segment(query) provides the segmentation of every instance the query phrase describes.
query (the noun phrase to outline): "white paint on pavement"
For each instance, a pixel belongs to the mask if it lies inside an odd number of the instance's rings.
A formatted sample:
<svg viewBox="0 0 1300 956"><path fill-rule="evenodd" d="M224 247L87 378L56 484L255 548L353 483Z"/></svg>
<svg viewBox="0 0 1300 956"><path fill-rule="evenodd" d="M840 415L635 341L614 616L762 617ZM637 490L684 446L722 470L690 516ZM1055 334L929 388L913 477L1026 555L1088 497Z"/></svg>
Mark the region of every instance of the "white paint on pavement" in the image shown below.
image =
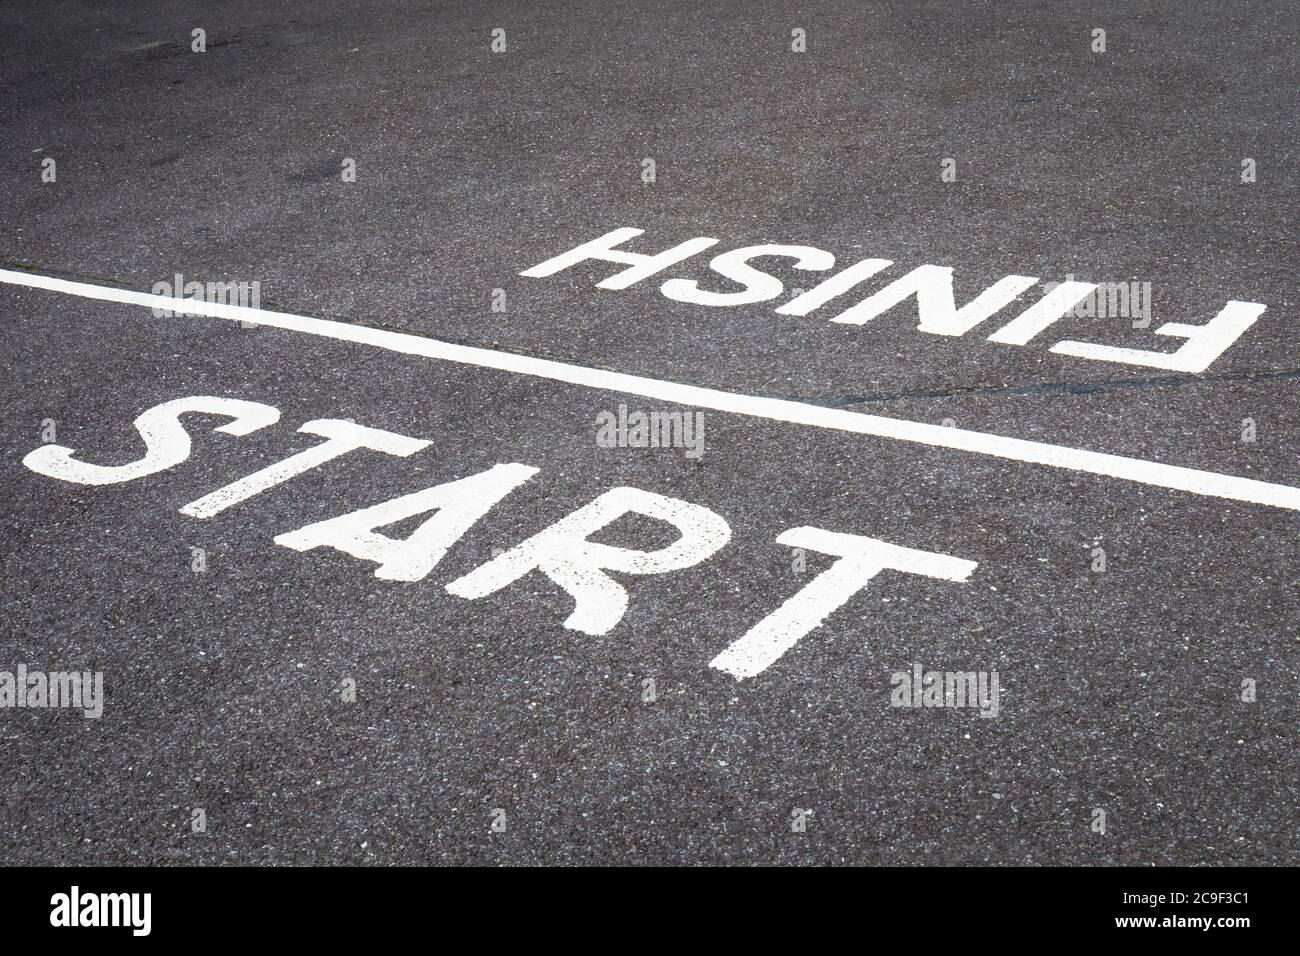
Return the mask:
<svg viewBox="0 0 1300 956"><path fill-rule="evenodd" d="M494 593L538 570L572 596L575 607L563 626L597 636L607 633L623 619L628 605L627 591L607 571L649 576L689 568L713 556L731 540L727 521L705 506L626 486L614 488L448 585L448 592L474 601ZM274 542L301 552L324 546L381 565L374 573L380 579L420 582L486 513L540 469L512 462L281 534ZM876 539L801 526L778 535L777 543L810 548L842 558L715 659L712 665L743 679L763 671L885 568L964 581L976 567L974 562L891 545ZM307 422L299 431L326 437L328 441L228 485L181 509L184 515L207 518L345 453L365 447L407 457L432 443L331 418ZM632 513L670 524L679 533L675 542L651 552L593 542L589 538ZM163 403L140 415L137 422L173 421L184 411L233 414L232 401L198 397ZM434 511L404 540L392 539L377 530ZM247 403L262 421L279 417L275 409Z"/></svg>
<svg viewBox="0 0 1300 956"><path fill-rule="evenodd" d="M597 283L597 288L617 290L624 289L719 242L717 238L705 237L693 238L655 255L636 253L615 249L620 244L643 233L641 229L625 227L613 231L528 269L520 274L529 277L547 277L583 261L593 259L629 265L626 269Z"/></svg>
<svg viewBox="0 0 1300 956"><path fill-rule="evenodd" d="M1085 358L1165 369L1171 371L1194 374L1205 371L1225 350L1253 325L1267 308L1261 304L1232 300L1206 325L1196 326L1183 323L1164 323L1154 334L1187 338L1186 342L1173 353L1119 347L1069 340L1062 341L1051 347L1051 352Z"/></svg>
<svg viewBox="0 0 1300 956"><path fill-rule="evenodd" d="M700 289L697 280L674 279L664 282L661 287L661 293L671 300L710 306L731 306L755 303L777 298L785 287L779 278L759 271L749 265L749 259L769 256L795 259L794 268L802 270L826 270L834 265L835 255L815 247L796 245L768 244L739 248L719 255L710 262L712 271L746 288L732 292L717 292Z"/></svg>
<svg viewBox="0 0 1300 956"><path fill-rule="evenodd" d="M497 465L483 473L448 482L276 536L274 543L300 551L326 546L380 565L374 576L386 580L420 581L440 562L450 548L501 499L538 472L537 468L516 463ZM378 533L378 529L432 511L436 512L403 541Z"/></svg>
<svg viewBox="0 0 1300 956"><path fill-rule="evenodd" d="M858 262L824 281L811 289L795 297L775 310L776 314L802 316L808 314L834 298L893 264L892 260L877 258L870 258Z"/></svg>
<svg viewBox="0 0 1300 956"><path fill-rule="evenodd" d="M146 446L144 458L122 465L106 466L73 459L76 449L48 443L24 456L23 464L33 472L72 483L97 486L121 483L157 473L182 463L190 457L192 446L190 437L180 420L180 414L201 413L233 418L230 423L217 427L215 431L236 436L243 436L276 423L281 415L275 407L256 402L212 396L195 396L170 401L150 408L135 419L134 424Z"/></svg>
<svg viewBox="0 0 1300 956"><path fill-rule="evenodd" d="M1041 332L1073 310L1075 306L1093 293L1097 286L1092 283L1068 281L1058 284L1036 303L1002 328L988 336L988 341L1007 344L1025 345Z"/></svg>
<svg viewBox="0 0 1300 956"><path fill-rule="evenodd" d="M313 434L325 437L327 441L289 457L212 492L180 509L181 513L191 517L208 518L294 477L352 451L364 448L400 457L407 457L428 446L431 442L336 419L321 419L307 422L298 429L299 433Z"/></svg>
<svg viewBox="0 0 1300 956"><path fill-rule="evenodd" d="M446 585L448 593L474 600L492 594L536 569L562 588L576 601L574 609L563 626L591 635L604 635L620 622L628 605L627 591L605 571L647 575L683 569L705 561L730 541L731 529L723 517L700 505L630 487L618 487L609 491L483 565ZM679 531L679 539L651 553L588 541L590 536L632 512L669 523Z"/></svg>
<svg viewBox="0 0 1300 956"><path fill-rule="evenodd" d="M0 269L0 282L94 299L243 322L372 346L396 352L514 373L729 413L914 443L1126 480L1185 492L1300 511L1300 488L1179 466L945 426L847 411L787 400L746 395L436 340L404 333L229 304L174 298Z"/></svg>
<svg viewBox="0 0 1300 956"><path fill-rule="evenodd" d="M958 310L953 294L953 268L929 264L917 267L831 319L835 323L860 326L910 300L914 300L921 332L960 338L1038 283L1036 276L1011 275L997 281ZM1265 306L1231 300L1226 311L1235 318L1200 327L1170 322L1158 333L1193 338L1176 356L1165 352L1110 347L1067 341L1051 351L1087 359L1193 372L1204 371L1248 329ZM1145 305L1137 309L1150 322L1150 283L1130 284L1074 282L1072 273L1066 282L1047 282L1044 297L986 339L993 343L1023 346L1066 316L1096 315L1099 308L1123 315L1131 314L1130 286L1145 287ZM832 254L814 247L771 244L741 248L715 257L709 268L747 287L739 293L702 292L694 280L670 279L660 286L666 298L714 307L750 304L774 299L784 287L780 280L749 265L748 260L763 255L793 255L804 269L830 269L835 260ZM678 264L719 241L707 236L689 240L654 256L615 248L643 234L643 230L624 226L521 272L524 277L545 277L587 261L608 261L632 266L597 283L597 288L622 289ZM778 315L805 315L893 264L890 259L862 259L776 309Z"/></svg>
<svg viewBox="0 0 1300 956"><path fill-rule="evenodd" d="M959 309L955 305L952 268L924 264L892 282L862 301L829 320L841 324L864 324L914 296L918 311L918 330L928 333L954 337L963 335L1015 299L1038 282L1036 277L1014 275L1003 278Z"/></svg>
<svg viewBox="0 0 1300 956"><path fill-rule="evenodd" d="M956 582L965 582L977 567L976 562L938 553L906 548L868 537L804 526L791 529L780 534L776 540L780 544L841 556L834 563L713 659L709 666L743 679L755 676L768 668L883 570L889 569Z"/></svg>

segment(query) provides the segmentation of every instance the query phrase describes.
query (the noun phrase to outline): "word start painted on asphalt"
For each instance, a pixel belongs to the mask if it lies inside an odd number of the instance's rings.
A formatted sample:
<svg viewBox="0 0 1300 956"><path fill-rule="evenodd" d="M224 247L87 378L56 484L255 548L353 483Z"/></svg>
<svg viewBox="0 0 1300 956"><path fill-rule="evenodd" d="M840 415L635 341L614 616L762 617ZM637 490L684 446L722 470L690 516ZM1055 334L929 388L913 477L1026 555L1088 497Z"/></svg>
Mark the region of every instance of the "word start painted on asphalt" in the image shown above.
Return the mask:
<svg viewBox="0 0 1300 956"><path fill-rule="evenodd" d="M1012 275L1002 278L958 309L953 293L953 268L926 264L913 269L831 318L830 322L861 326L911 298L915 300L919 318L918 331L949 337L962 337L1040 282L1037 276ZM1059 341L1050 347L1050 352L1093 360L1122 363L1184 373L1202 373L1256 321L1266 308L1264 304L1230 300L1214 318L1200 326L1168 321L1153 331L1158 335L1186 340L1172 352L1128 348L1071 340ZM828 271L836 264L834 254L809 245L761 244L731 250L714 257L708 266L714 273L743 287L733 291L710 291L694 279L674 278L663 282L659 290L670 300L707 306L741 306L774 300L785 290L781 280L750 265L751 260L767 257L792 259L797 270ZM719 243L717 238L695 237L657 254L636 253L616 248L644 231L636 228L619 228L519 273L525 277L547 277L585 261L596 260L621 264L629 267L597 283L597 288L618 290L628 288ZM1099 293L1097 283L1070 281L1048 283L1043 297L986 337L989 342L1025 346L1066 315L1075 315ZM893 265L892 260L869 258L856 262L775 309L779 315L805 316Z"/></svg>
<svg viewBox="0 0 1300 956"><path fill-rule="evenodd" d="M731 528L721 515L698 504L627 486L614 488L445 586L448 593L472 601L492 594L537 571L568 594L575 604L563 627L591 635L605 635L621 622L630 600L626 588L610 574L655 575L690 568L713 556L731 540ZM479 473L439 484L274 536L274 543L301 552L325 546L378 566L373 576L390 581L421 582L479 519L540 469L519 463L501 463ZM763 672L883 571L890 570L964 583L978 564L945 554L906 548L858 535L801 525L779 533L777 543L837 557L833 563L717 655L709 665L743 680ZM141 459L117 466L80 461L71 447L46 443L27 454L22 463L33 472L71 483L99 486L127 483L175 467L191 457L191 440L180 416L197 413L232 419L215 431L240 437L279 422L279 409L263 403L220 397L195 396L168 401L144 411L133 423L147 449ZM362 450L406 458L426 448L431 442L334 418L307 421L297 431L323 438L322 442L224 486L180 508L181 514L205 520L340 456ZM593 535L630 513L671 525L679 535L673 543L655 550L636 550L591 541ZM405 540L388 537L378 530L423 515L429 515Z"/></svg>

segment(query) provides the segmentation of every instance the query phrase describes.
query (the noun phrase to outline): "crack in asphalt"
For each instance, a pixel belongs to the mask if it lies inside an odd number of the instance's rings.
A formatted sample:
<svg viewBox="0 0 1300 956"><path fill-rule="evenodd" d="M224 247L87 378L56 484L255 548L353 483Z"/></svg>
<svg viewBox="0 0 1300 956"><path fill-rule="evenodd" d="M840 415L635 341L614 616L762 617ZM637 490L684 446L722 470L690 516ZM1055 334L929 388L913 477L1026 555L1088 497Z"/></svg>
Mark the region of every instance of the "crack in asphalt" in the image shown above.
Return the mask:
<svg viewBox="0 0 1300 956"><path fill-rule="evenodd" d="M835 408L912 399L948 398L969 395L1018 395L1063 394L1081 395L1119 391L1129 389L1176 387L1224 382L1255 382L1300 378L1300 368L1287 369L1251 370L1195 375L1176 375L1084 382L1049 382L1003 385L978 384L950 386L925 390L855 394L826 398L804 397L797 400L811 404Z"/></svg>

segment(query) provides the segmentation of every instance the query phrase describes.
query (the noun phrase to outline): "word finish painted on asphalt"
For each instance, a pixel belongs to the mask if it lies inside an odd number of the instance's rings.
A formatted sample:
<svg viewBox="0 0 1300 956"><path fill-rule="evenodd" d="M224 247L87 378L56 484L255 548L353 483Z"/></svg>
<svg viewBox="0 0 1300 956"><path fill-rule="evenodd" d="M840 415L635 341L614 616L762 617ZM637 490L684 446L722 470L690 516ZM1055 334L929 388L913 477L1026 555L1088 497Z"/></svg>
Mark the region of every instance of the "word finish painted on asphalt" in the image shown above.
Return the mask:
<svg viewBox="0 0 1300 956"><path fill-rule="evenodd" d="M537 571L567 593L575 604L563 626L595 637L609 632L623 619L630 599L624 586L610 574L655 575L692 567L710 558L730 542L732 529L722 516L701 505L624 485L611 490L445 586L448 593L470 600L482 599ZM540 469L519 463L499 463L481 472L396 497L276 535L273 542L300 552L326 547L377 565L373 576L387 581L421 582L478 521L510 493L533 478ZM965 583L978 564L945 554L900 547L869 537L804 526L781 531L778 544L835 556L836 561L715 657L709 665L743 680L764 671L883 571L889 570ZM177 467L191 456L192 442L181 415L205 415L231 419L215 431L242 437L279 422L280 410L267 404L222 397L194 396L168 401L145 410L133 423L146 449L138 460L120 465L102 465L80 459L72 447L43 444L25 456L22 463L33 472L69 483L102 487L130 482ZM404 458L427 448L429 441L335 419L318 419L303 424L297 431L326 440L232 482L180 507L181 514L207 520L341 456L364 450ZM673 543L649 552L590 541L593 535L631 513L672 525L679 535ZM406 539L394 539L379 530L424 515L428 516Z"/></svg>
<svg viewBox="0 0 1300 956"><path fill-rule="evenodd" d="M922 264L830 318L831 323L861 325L914 298L921 332L950 337L962 337L1040 282L1037 276L1012 275L1002 278L958 309L954 296L952 267ZM1263 304L1230 300L1212 320L1200 326L1169 321L1153 331L1158 335L1186 340L1173 352L1126 348L1071 340L1058 341L1049 351L1086 359L1135 365L1183 373L1202 373L1255 322L1267 307ZM771 257L791 259L796 270L827 271L836 265L834 254L809 245L759 244L731 250L713 257L708 266L715 274L743 288L729 291L709 291L694 279L672 278L660 284L662 295L676 301L714 307L748 305L775 300L785 290L781 280L750 265L752 260ZM597 288L620 291L679 264L720 242L717 238L695 237L657 254L644 254L616 248L644 232L636 228L619 228L518 273L525 277L547 277L592 259L628 266L596 284ZM1043 297L987 337L988 342L1025 346L1063 317L1077 313L1079 305L1090 302L1099 288L1094 282L1052 282ZM775 309L779 315L806 316L893 265L892 260L869 258L856 262Z"/></svg>

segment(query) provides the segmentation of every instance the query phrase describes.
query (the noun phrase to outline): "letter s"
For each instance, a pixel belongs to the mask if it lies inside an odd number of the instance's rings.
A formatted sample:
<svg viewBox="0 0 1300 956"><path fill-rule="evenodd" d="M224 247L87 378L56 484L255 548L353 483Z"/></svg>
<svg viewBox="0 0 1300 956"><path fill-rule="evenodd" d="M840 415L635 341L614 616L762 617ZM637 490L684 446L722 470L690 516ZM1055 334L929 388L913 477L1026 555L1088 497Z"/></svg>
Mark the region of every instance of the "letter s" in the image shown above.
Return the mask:
<svg viewBox="0 0 1300 956"><path fill-rule="evenodd" d="M740 248L718 255L711 260L710 267L714 272L746 287L740 292L716 292L700 289L696 280L672 279L662 284L661 293L674 301L713 306L729 306L751 304L776 298L783 291L783 283L776 277L758 270L748 264L750 259L767 256L795 259L794 268L803 270L820 271L831 268L836 260L832 253L813 247L800 245L767 244Z"/></svg>
<svg viewBox="0 0 1300 956"><path fill-rule="evenodd" d="M121 483L162 471L185 461L191 453L191 439L178 417L186 412L226 416L233 419L230 423L217 427L216 431L240 437L279 421L279 409L260 403L219 397L193 396L162 403L143 412L134 423L146 446L146 456L136 461L117 466L99 465L73 459L74 449L54 444L43 445L29 453L22 463L34 472L65 481L88 485L103 485Z"/></svg>

